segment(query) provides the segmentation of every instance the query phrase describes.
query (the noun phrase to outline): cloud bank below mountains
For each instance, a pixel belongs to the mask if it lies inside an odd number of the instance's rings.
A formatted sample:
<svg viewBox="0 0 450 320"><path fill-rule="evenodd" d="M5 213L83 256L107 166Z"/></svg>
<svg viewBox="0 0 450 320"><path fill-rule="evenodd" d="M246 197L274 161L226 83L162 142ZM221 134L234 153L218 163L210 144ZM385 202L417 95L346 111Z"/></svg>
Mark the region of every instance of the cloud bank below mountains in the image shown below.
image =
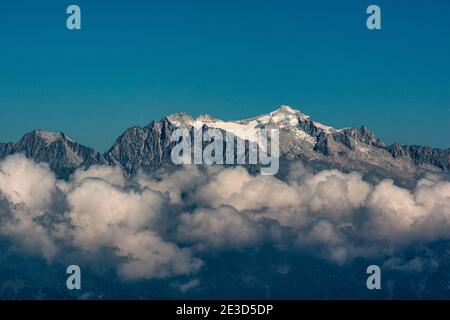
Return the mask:
<svg viewBox="0 0 450 320"><path fill-rule="evenodd" d="M14 155L0 162L0 237L9 241L14 247L24 253L40 256L48 260L63 259L69 252L93 264L104 258L111 262L118 274L126 279L149 279L196 273L205 265L200 257L204 252L227 250L239 250L269 243L280 250L307 251L339 264L344 264L358 257L372 258L387 257L386 266L399 269L416 269L427 262L416 260L412 265L395 256L405 248L414 244L450 238L450 183L439 176L428 176L417 181L416 186L411 190L396 186L391 180L384 180L376 184L365 182L359 173L343 173L337 170L325 170L316 172L299 162L292 163L284 180L269 176L251 176L243 167L225 168L218 166L188 166L172 172L159 170L151 174L139 173L134 179L126 179L119 167L98 166L76 171L69 181L57 180L47 165L33 162L20 155Z"/></svg>

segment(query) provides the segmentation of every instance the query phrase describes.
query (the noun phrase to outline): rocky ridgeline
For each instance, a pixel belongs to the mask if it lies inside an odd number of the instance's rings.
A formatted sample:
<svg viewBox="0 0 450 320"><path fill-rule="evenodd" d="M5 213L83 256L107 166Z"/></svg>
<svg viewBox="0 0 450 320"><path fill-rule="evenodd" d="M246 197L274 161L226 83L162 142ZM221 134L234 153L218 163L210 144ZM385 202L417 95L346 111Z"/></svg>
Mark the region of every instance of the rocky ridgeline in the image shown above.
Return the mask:
<svg viewBox="0 0 450 320"><path fill-rule="evenodd" d="M0 159L12 154L21 153L38 162L46 162L59 178L67 178L78 168L86 168L94 164L120 165L128 174L133 175L140 169L153 170L165 165L171 165L171 151L175 144L171 139L173 131L178 128L185 128L191 131L195 122L201 122L205 128L217 128L224 132L233 127L268 129L280 129L280 155L283 160L301 160L324 165L329 168L336 168L346 171L356 170L365 173L375 172L379 176L408 181L426 172L448 172L450 168L450 149L443 150L424 146L405 146L397 144L387 146L366 127L336 129L311 120L309 116L287 106L283 106L271 113L250 119L235 121L224 121L208 116L202 116L195 119L184 112L168 116L157 122L154 121L144 127L135 126L128 129L119 137L111 148L103 155L91 148L82 145L72 140L63 133L54 133L38 130L26 134L16 143L0 143Z"/></svg>

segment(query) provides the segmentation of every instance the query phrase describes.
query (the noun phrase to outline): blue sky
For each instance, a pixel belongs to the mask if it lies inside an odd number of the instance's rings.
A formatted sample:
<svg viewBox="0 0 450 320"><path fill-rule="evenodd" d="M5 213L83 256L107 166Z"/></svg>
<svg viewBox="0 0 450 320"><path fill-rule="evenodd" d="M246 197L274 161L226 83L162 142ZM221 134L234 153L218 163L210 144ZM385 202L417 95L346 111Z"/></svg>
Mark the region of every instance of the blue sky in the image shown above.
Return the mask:
<svg viewBox="0 0 450 320"><path fill-rule="evenodd" d="M409 1L319 0L315 1L259 0L166 0L162 1L124 0L75 0L71 2L51 0L28 1L17 0L0 2L0 141L16 141L22 134L35 128L64 132L78 141L102 151L106 150L120 133L132 125L144 125L173 112L184 111L195 115L206 113L228 120L248 117L269 112L281 104L288 104L310 115L313 119L337 127L366 125L387 143L422 144L439 147L450 147L450 37L449 0ZM366 9L369 4L378 4L382 11L382 31L370 31L365 27ZM82 12L82 31L66 30L66 7L71 4L80 5Z"/></svg>

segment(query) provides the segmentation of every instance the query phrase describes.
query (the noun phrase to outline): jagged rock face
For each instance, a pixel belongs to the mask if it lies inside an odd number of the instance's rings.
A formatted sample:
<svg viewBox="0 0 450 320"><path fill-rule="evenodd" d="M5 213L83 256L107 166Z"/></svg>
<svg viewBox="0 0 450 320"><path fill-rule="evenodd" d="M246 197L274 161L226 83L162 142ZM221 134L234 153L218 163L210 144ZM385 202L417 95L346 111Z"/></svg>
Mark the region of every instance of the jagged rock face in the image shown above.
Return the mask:
<svg viewBox="0 0 450 320"><path fill-rule="evenodd" d="M314 147L321 133L333 129L310 120L310 117L302 113L287 106L281 106L280 108L266 115L246 120L238 121L240 123L252 127L262 129L279 129L280 151L280 155L288 159L302 159L307 160L320 158L320 155L315 154Z"/></svg>
<svg viewBox="0 0 450 320"><path fill-rule="evenodd" d="M334 140L343 144L350 149L355 150L355 143L361 142L360 143L376 147L381 148L385 147L384 143L379 139L370 131L369 131L367 127L363 126L359 129L355 128L346 128L341 130L333 135Z"/></svg>
<svg viewBox="0 0 450 320"><path fill-rule="evenodd" d="M193 125L201 123L206 128L216 128L224 132L229 132L236 129L278 129L280 136L280 154L283 160L292 160L299 159L323 164L330 168L338 168L345 171L355 170L364 173L371 173L376 172L379 176L408 181L425 171L448 171L448 152L437 149L425 148L401 147L402 152L408 157L399 158L391 147L386 147L367 127L336 129L311 120L309 116L287 106L283 106L268 114L246 120L232 121L223 121L208 115L201 116L195 119L185 113L179 113L169 116L158 122L153 122L148 126L143 128L137 127L130 128L117 140L115 144L105 155L109 163L121 165L128 173L133 174L140 168L150 170L171 163L170 154L174 144L171 140L172 131L176 128L185 128L190 130L192 136Z"/></svg>
<svg viewBox="0 0 450 320"><path fill-rule="evenodd" d="M128 174L135 174L139 169L148 170L159 168L165 163L170 163L170 156L172 148L176 143L171 141L172 132L176 127L166 118L159 122L153 122L149 125L145 127L133 127L128 129L118 138L113 146L105 154L106 161L111 165L119 165L123 167Z"/></svg>
<svg viewBox="0 0 450 320"><path fill-rule="evenodd" d="M0 157L1 159L2 155L8 155L13 153L14 144L12 143L0 143Z"/></svg>
<svg viewBox="0 0 450 320"><path fill-rule="evenodd" d="M195 119L184 112L168 116L158 122L153 122L144 127L132 127L126 130L103 156L94 150L76 143L62 133L53 133L37 130L27 134L17 143L0 143L0 159L15 153L22 153L33 160L47 162L58 177L67 178L75 169L96 164L120 165L129 175L134 175L141 169L145 171L152 170L165 166L173 166L171 152L176 143L171 141L173 131L178 128L188 129L192 138L195 126L202 124L202 131L212 127L224 133L234 133L234 130L269 129L279 129L279 139L280 154L282 162L299 159L330 168L336 168L346 171L358 171L362 173L375 173L379 176L392 178L402 181L412 181L415 176L428 172L448 172L450 168L450 149L444 150L418 146L404 146L397 144L387 147L367 127L336 129L311 120L309 116L284 105L271 113L250 119L235 121L223 121L208 115L201 116ZM247 139L236 134L236 138ZM256 168L250 166L252 173ZM208 144L203 142L204 147Z"/></svg>
<svg viewBox="0 0 450 320"><path fill-rule="evenodd" d="M432 148L424 146L410 145L412 146L403 146L399 144L393 144L387 148L395 159L407 159L415 163L415 165L425 167L425 168L434 167L438 168L444 171L449 171L450 167L450 149L445 150Z"/></svg>
<svg viewBox="0 0 450 320"><path fill-rule="evenodd" d="M150 171L164 166L169 167L175 167L171 158L172 150L178 142L172 140L173 131L178 128L188 129L192 144L194 133L193 122L208 119L213 120L209 117L201 116L195 120L186 114L180 113L165 118L159 122L153 122L145 127L133 127L125 131L116 141L112 148L103 155L110 165L118 165L122 167L128 175L135 175L139 170ZM224 138L227 131L221 129L216 129L204 123L201 128L195 129L204 133L209 129L219 130ZM205 147L210 143L206 142L202 142L202 147ZM192 160L194 156L194 148L192 148L191 156ZM248 161L248 150L247 148L245 157ZM234 147L234 154L236 154L236 144ZM222 154L225 158L225 147ZM251 170L256 170L252 166Z"/></svg>
<svg viewBox="0 0 450 320"><path fill-rule="evenodd" d="M0 159L9 155L19 153L24 154L25 156L38 162L46 162L59 178L68 178L77 168L82 167L86 168L94 164L102 164L106 163L102 155L96 151L75 142L63 133L52 133L40 130L35 130L26 134L16 143L11 143L0 145Z"/></svg>

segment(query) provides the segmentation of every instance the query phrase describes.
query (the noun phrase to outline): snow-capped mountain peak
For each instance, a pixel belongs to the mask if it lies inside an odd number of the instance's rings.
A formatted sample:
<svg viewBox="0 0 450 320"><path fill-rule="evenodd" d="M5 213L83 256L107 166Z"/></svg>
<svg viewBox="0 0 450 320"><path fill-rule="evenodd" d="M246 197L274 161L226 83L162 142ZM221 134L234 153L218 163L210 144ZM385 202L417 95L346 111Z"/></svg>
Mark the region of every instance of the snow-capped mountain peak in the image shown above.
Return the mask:
<svg viewBox="0 0 450 320"><path fill-rule="evenodd" d="M310 117L298 110L286 105L281 105L280 107L270 113L247 119L240 120L226 121L216 118L208 114L201 115L196 118L194 118L187 114L182 112L173 114L165 118L176 127L192 127L196 123L200 122L208 126L226 129L221 127L240 127L244 130L244 126L249 129L260 128L270 125L270 127L289 127L287 126L295 127L302 121L310 121ZM317 124L324 128L332 128L318 123Z"/></svg>
<svg viewBox="0 0 450 320"><path fill-rule="evenodd" d="M201 122L206 124L211 123L219 122L222 121L222 120L214 118L214 117L208 114L198 116L195 120L197 122Z"/></svg>
<svg viewBox="0 0 450 320"><path fill-rule="evenodd" d="M309 121L310 117L302 112L291 107L286 105L282 105L272 112L248 119L236 121L240 123L248 125L254 127L263 127L269 125L276 127L290 127L297 126L300 121Z"/></svg>
<svg viewBox="0 0 450 320"><path fill-rule="evenodd" d="M98 164L120 165L129 174L134 174L141 170L152 170L171 164L171 152L174 144L171 138L175 129L182 127L190 130L200 122L210 128L216 128L230 133L242 139L258 143L257 137L258 129L279 129L279 146L281 157L286 160L303 160L335 168L368 172L375 172L381 176L398 178L407 181L414 175L426 172L450 172L450 149L445 150L419 146L404 146L396 144L386 147L383 142L365 127L336 129L311 120L309 116L296 109L284 105L271 112L247 120L225 121L206 115L194 118L185 113L178 113L167 116L158 122L152 121L148 126L142 127L136 126L128 128L116 141L112 147L103 155L88 147L78 144L64 134L39 130L27 133L17 142L0 143L0 160L15 153L20 153L38 162L47 162L58 177L68 178L77 168Z"/></svg>
<svg viewBox="0 0 450 320"><path fill-rule="evenodd" d="M34 134L39 138L43 140L46 144L50 144L60 140L67 140L73 142L75 141L61 132L59 133L47 131L41 129L37 129L32 133Z"/></svg>
<svg viewBox="0 0 450 320"><path fill-rule="evenodd" d="M299 110L293 108L287 105L281 105L279 108L269 113L270 116L275 117L300 117L304 119L308 119L310 118L308 115L304 114Z"/></svg>
<svg viewBox="0 0 450 320"><path fill-rule="evenodd" d="M178 112L180 113L175 113L166 117L166 118L170 123L176 127L183 127L188 128L192 126L194 122L194 120L191 116L186 113L182 112Z"/></svg>
<svg viewBox="0 0 450 320"><path fill-rule="evenodd" d="M317 133L322 131L327 134L339 131L331 127L315 122L311 121L309 116L287 105L281 105L280 107L269 113L248 119L231 121L226 121L215 118L210 115L201 115L195 119L185 113L176 113L166 118L170 123L176 127L189 128L205 125L210 128L215 128L230 132L239 137L246 140L253 141L257 141L256 129L281 129L289 133L294 138L306 142L311 149L316 142Z"/></svg>

